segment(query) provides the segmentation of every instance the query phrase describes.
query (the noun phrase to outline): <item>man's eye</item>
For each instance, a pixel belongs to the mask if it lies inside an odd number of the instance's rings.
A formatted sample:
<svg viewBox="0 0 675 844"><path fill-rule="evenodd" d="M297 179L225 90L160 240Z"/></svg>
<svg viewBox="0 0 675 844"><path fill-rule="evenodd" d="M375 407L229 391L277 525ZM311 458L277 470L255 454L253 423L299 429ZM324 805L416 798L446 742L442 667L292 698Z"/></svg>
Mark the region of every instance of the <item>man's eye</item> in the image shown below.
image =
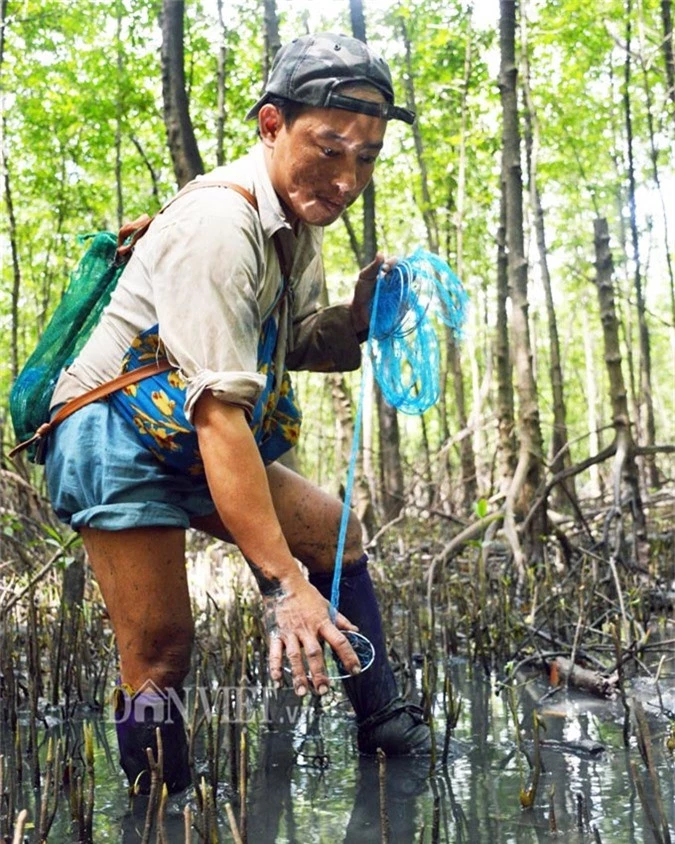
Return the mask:
<svg viewBox="0 0 675 844"><path fill-rule="evenodd" d="M327 147L323 147L322 149L322 153L327 157L333 157L338 153L333 148Z"/></svg>
<svg viewBox="0 0 675 844"><path fill-rule="evenodd" d="M373 164L377 161L377 156L360 156L360 160L362 163L369 164Z"/></svg>

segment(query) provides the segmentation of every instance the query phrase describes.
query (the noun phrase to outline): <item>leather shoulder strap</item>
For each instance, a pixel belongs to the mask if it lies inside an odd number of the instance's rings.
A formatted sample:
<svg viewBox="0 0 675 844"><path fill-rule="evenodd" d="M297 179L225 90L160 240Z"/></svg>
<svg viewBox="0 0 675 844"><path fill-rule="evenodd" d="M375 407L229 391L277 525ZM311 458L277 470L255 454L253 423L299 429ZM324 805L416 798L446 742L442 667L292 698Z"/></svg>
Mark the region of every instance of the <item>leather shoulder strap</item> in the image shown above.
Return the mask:
<svg viewBox="0 0 675 844"><path fill-rule="evenodd" d="M157 214L161 214L178 199L184 195L194 190L207 187L224 187L233 190L242 196L257 212L258 210L258 205L256 197L249 191L245 188L235 183L227 181L203 181L199 180L190 182L169 201L163 207ZM283 277L287 284L290 278L290 267L278 235L274 234L273 239ZM145 230L151 221L152 220L148 220ZM137 237L133 241L134 244L138 239Z"/></svg>
<svg viewBox="0 0 675 844"><path fill-rule="evenodd" d="M166 210L177 200L183 196L195 190L211 187L215 187L228 188L235 191L245 199L257 212L258 208L257 200L252 193L242 186L232 182L223 180L218 181L198 180L193 180L186 185L171 199L166 203L158 213L161 214Z"/></svg>
<svg viewBox="0 0 675 844"><path fill-rule="evenodd" d="M144 214L135 220L126 224L119 230L116 257L118 262L124 262L131 254L137 242L144 236L153 220L167 209L176 201L186 194L198 189L212 187L229 188L243 197L253 208L257 213L258 205L255 196L243 186L227 181L212 181L196 180L189 183L167 202L154 217Z"/></svg>

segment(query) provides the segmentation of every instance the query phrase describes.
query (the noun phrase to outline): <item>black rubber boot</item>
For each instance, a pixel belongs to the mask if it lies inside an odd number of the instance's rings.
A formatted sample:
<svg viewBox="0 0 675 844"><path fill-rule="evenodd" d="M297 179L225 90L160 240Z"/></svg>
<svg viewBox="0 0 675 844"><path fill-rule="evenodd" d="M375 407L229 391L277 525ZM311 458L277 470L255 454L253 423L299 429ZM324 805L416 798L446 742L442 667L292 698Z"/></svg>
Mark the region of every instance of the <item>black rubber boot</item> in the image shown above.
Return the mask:
<svg viewBox="0 0 675 844"><path fill-rule="evenodd" d="M431 753L431 738L429 728L424 722L419 708L405 702L399 695L393 671L388 661L379 608L367 566L367 557L365 554L359 561L343 569L340 587L339 609L374 646L375 652L373 663L363 674L344 680L343 686L356 714L358 726L357 744L361 753L371 755L380 746L388 756L425 755ZM332 583L332 573L310 574L310 581L324 597L330 598Z"/></svg>
<svg viewBox="0 0 675 844"><path fill-rule="evenodd" d="M357 742L360 753L374 756L380 747L387 756L413 755L429 755L431 751L431 737L428 724L424 721L422 709L418 706L408 703L401 698L396 698L380 711L360 722L358 726Z"/></svg>
<svg viewBox="0 0 675 844"><path fill-rule="evenodd" d="M166 695L155 689L150 690L146 687L140 692L132 694L124 686L118 686L114 693L114 713L121 765L129 781L130 789L136 794L150 794L151 774L146 749L151 748L156 761L157 749L156 728L160 730L163 753L163 780L170 794L177 793L189 786L192 780L188 759L188 747L182 714L177 703L170 695Z"/></svg>

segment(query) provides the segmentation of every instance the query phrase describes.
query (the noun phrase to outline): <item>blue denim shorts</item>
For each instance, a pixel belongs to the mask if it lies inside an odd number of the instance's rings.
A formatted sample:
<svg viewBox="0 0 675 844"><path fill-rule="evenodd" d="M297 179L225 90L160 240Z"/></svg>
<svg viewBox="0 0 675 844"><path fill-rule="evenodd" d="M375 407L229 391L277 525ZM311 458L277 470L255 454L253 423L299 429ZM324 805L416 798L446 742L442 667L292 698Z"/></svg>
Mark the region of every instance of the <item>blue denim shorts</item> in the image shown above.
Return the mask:
<svg viewBox="0 0 675 844"><path fill-rule="evenodd" d="M192 518L211 514L216 509L203 476L194 478L179 474L164 466L142 443L129 423L117 413L108 401L100 401L85 406L66 419L49 435L45 464L46 476L51 503L56 515L75 530L86 527L115 531L131 528L170 526L188 528Z"/></svg>

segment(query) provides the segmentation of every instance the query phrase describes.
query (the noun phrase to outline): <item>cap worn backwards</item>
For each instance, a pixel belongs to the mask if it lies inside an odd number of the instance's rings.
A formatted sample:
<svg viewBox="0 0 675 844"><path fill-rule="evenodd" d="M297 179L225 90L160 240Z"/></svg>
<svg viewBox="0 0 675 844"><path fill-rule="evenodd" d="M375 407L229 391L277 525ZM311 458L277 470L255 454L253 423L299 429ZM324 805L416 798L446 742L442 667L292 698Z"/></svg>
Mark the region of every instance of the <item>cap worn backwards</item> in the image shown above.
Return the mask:
<svg viewBox="0 0 675 844"><path fill-rule="evenodd" d="M394 93L390 71L386 61L372 52L368 46L358 39L329 32L300 37L283 46L275 57L264 94L247 115L247 120L256 117L262 106L275 96L310 106L330 108L340 108L386 119L398 119L412 125L416 115L410 110L394 105ZM376 102L340 93L342 87L360 83L375 87L383 96L386 102Z"/></svg>

